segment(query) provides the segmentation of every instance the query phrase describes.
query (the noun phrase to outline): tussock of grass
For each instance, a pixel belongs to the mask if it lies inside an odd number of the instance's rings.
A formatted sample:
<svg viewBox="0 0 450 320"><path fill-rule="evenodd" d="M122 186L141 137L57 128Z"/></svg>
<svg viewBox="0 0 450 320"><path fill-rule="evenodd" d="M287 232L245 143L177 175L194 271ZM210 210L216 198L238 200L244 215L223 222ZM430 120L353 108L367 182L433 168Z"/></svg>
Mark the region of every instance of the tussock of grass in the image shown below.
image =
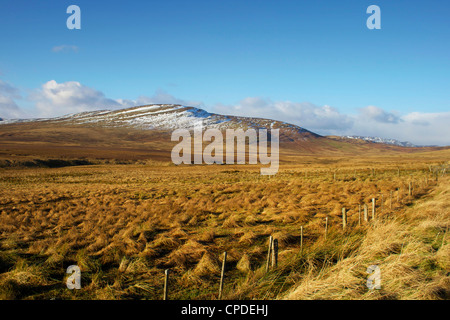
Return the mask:
<svg viewBox="0 0 450 320"><path fill-rule="evenodd" d="M205 246L194 240L189 240L179 248L171 252L168 256L168 265L174 265L178 267L185 268L199 260L206 251Z"/></svg>
<svg viewBox="0 0 450 320"><path fill-rule="evenodd" d="M252 269L252 265L250 256L248 254L244 253L242 257L238 262L236 266L236 268L240 271L245 273L251 271Z"/></svg>
<svg viewBox="0 0 450 320"><path fill-rule="evenodd" d="M208 230L199 234L196 238L199 242L212 243L213 243L216 236L216 232L215 234L214 230Z"/></svg>
<svg viewBox="0 0 450 320"><path fill-rule="evenodd" d="M216 275L220 273L220 264L218 258L214 255L210 253L206 252L207 253L204 253L202 257L195 267L193 271L197 276L205 276L212 275L210 274Z"/></svg>

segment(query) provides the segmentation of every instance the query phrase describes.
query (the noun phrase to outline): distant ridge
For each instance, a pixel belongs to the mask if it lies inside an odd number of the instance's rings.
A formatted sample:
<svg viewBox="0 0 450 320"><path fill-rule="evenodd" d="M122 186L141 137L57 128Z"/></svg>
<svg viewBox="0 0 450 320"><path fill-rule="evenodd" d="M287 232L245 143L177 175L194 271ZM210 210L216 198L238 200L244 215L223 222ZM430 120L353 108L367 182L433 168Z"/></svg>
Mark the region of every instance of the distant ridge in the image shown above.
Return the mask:
<svg viewBox="0 0 450 320"><path fill-rule="evenodd" d="M344 138L353 139L357 139L369 142L378 143L388 144L393 145L405 147L421 147L423 146L416 145L406 141L401 141L394 139L366 136L350 136L346 135L348 136L343 136Z"/></svg>

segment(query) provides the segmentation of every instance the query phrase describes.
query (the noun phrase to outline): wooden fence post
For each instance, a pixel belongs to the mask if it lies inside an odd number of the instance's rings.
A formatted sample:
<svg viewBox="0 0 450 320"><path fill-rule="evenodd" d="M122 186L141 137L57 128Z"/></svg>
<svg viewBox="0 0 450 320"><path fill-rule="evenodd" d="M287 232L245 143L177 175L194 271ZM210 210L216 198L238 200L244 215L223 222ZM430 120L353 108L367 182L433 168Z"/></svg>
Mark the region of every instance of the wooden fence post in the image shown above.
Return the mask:
<svg viewBox="0 0 450 320"><path fill-rule="evenodd" d="M301 231L300 240L301 254L303 251L303 226L300 227Z"/></svg>
<svg viewBox="0 0 450 320"><path fill-rule="evenodd" d="M169 273L169 269L166 269L165 272L164 288L164 292L163 299L166 300L168 299L168 289Z"/></svg>
<svg viewBox="0 0 450 320"><path fill-rule="evenodd" d="M278 241L277 239L273 239L272 246L273 244L272 253L272 268L276 268L278 264Z"/></svg>
<svg viewBox="0 0 450 320"><path fill-rule="evenodd" d="M342 208L342 220L343 228L345 231L347 223L346 210L345 208Z"/></svg>
<svg viewBox="0 0 450 320"><path fill-rule="evenodd" d="M325 239L327 239L328 225L328 217L326 217L325 222Z"/></svg>
<svg viewBox="0 0 450 320"><path fill-rule="evenodd" d="M364 204L364 220L367 224L368 220L368 208L367 204Z"/></svg>
<svg viewBox="0 0 450 320"><path fill-rule="evenodd" d="M220 281L219 294L218 299L220 300L222 297L224 282L225 267L226 263L227 256L227 252L224 252L223 263L222 262L221 277Z"/></svg>
<svg viewBox="0 0 450 320"><path fill-rule="evenodd" d="M390 194L390 210L392 210L392 202L393 192L391 189Z"/></svg>
<svg viewBox="0 0 450 320"><path fill-rule="evenodd" d="M412 196L412 184L410 180L409 183L409 196Z"/></svg>
<svg viewBox="0 0 450 320"><path fill-rule="evenodd" d="M358 221L358 226L361 226L361 204L359 204L359 208Z"/></svg>
<svg viewBox="0 0 450 320"><path fill-rule="evenodd" d="M266 268L266 272L270 271L269 270L270 264L271 253L273 241L273 236L270 236L269 239L269 243L267 259Z"/></svg>
<svg viewBox="0 0 450 320"><path fill-rule="evenodd" d="M372 220L376 219L375 218L375 198L372 198Z"/></svg>

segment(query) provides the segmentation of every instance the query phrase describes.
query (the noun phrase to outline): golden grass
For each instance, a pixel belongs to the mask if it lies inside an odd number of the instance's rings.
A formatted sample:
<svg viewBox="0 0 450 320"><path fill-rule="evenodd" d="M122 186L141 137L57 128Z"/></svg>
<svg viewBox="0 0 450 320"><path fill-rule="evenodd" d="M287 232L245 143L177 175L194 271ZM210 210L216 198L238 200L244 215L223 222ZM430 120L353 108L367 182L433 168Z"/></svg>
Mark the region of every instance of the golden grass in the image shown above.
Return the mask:
<svg viewBox="0 0 450 320"><path fill-rule="evenodd" d="M309 159L304 163L282 165L278 174L272 177L261 176L257 166L161 166L155 163L148 165L104 165L56 168L0 169L0 187L5 191L0 196L0 299L102 299L161 298L164 269L172 269L171 299L209 299L217 296L222 254L228 252L225 298L310 299L438 299L446 296L449 263L447 231L448 225L448 178L442 176L437 183L428 166L441 163L424 156L422 160L389 162L379 158L370 168L364 159L351 159L328 163ZM365 286L366 268L375 262L381 266L383 290L369 292ZM265 274L268 235L278 238L280 267ZM358 227L358 204L369 204L372 197L377 198L377 220ZM65 288L66 267L77 264L82 270L82 290L72 291ZM348 230L342 231L341 207L348 209ZM304 227L304 250L300 252L300 226ZM414 194L408 197L408 184L411 179L414 187ZM328 236L324 238L325 216L329 222ZM392 210L389 197L392 190Z"/></svg>

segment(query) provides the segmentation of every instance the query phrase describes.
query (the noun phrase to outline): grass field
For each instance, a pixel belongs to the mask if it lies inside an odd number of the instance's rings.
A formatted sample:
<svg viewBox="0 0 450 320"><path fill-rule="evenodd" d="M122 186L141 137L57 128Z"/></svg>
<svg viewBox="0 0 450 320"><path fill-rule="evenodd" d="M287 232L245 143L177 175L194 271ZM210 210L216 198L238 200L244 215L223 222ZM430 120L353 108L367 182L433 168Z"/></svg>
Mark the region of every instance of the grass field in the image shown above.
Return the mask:
<svg viewBox="0 0 450 320"><path fill-rule="evenodd" d="M293 158L281 165L277 176L260 176L259 166L215 165L175 166L167 162L150 161L124 165L107 164L49 168L0 168L0 299L163 299L164 269L170 269L169 299L217 299L223 251L228 253L223 299L449 299L450 248L448 242L450 182L446 174L435 175L433 170L448 165L448 149L438 152L382 157L339 158L321 157ZM68 290L65 284L67 277L66 270L69 265L79 265L82 273L82 289ZM382 290L368 290L366 267L375 264L381 266ZM277 239L279 246L278 266L265 272L269 235ZM369 222L360 221L359 205L369 205ZM348 221L346 229L342 227L342 207L347 209ZM376 198L376 215L372 220L371 198ZM301 229L303 226L303 248L300 247ZM328 216L328 230L325 237L325 220Z"/></svg>

